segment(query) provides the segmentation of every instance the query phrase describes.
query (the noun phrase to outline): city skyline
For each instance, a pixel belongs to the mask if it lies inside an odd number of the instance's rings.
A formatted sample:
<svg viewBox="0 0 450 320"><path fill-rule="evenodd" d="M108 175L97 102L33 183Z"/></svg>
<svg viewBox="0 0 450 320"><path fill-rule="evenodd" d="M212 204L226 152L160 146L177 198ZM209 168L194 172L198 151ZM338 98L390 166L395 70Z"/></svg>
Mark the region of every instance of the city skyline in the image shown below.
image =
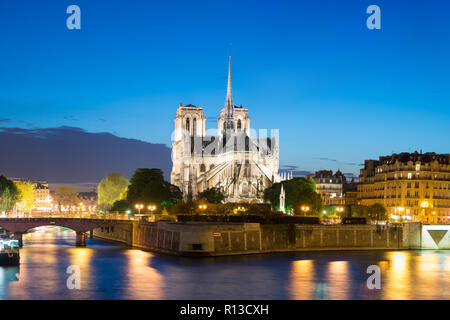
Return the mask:
<svg viewBox="0 0 450 320"><path fill-rule="evenodd" d="M382 14L382 30L368 30L366 25L368 1L358 1L336 5L329 1L318 3L285 3L272 9L270 3L248 2L240 5L232 1L226 4L195 2L190 5L178 1L176 11L166 5L133 1L123 10L121 6L100 1L93 3L78 1L82 14L82 30L68 30L65 25L65 5L52 2L27 4L28 10L23 10L23 2L4 3L0 16L4 28L0 31L3 47L0 58L6 62L0 84L4 89L0 96L1 117L0 126L10 128L53 128L63 126L78 127L93 133L108 132L117 136L170 146L170 137L174 127L174 109L179 103L199 105L205 109L208 128L214 127L217 112L224 106L227 60L232 42L235 104L249 108L254 128L280 129L280 167L288 170L310 172L327 169L358 175L364 160L394 153L419 151L447 153L444 142L449 135L446 125L450 119L446 74L450 71L450 65L446 58L450 52L449 44L444 41L450 34L442 7L423 7L416 3L379 1ZM33 11L39 11L38 17L31 16ZM171 19L163 20L169 12Z"/></svg>
<svg viewBox="0 0 450 320"><path fill-rule="evenodd" d="M281 312L292 315L305 313L303 300L344 300L343 314L349 315L348 300L450 300L450 266L450 89L450 27L447 21L450 1L372 0L166 0L109 0L41 1L0 1L0 300L39 300L40 309L26 309L34 316L54 311L45 300L106 300L140 300L145 314L164 314L165 319L198 318L282 318ZM340 303L324 309L308 303L321 316L326 309L336 317ZM115 309L103 304L97 308L102 315ZM78 308L86 318L87 308Z"/></svg>

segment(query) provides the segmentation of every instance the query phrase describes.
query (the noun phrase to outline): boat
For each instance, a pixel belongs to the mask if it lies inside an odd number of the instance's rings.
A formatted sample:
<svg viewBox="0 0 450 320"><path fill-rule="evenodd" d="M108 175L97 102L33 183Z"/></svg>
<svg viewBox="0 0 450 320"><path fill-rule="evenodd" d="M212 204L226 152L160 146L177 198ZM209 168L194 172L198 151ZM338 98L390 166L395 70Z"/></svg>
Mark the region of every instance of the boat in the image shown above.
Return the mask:
<svg viewBox="0 0 450 320"><path fill-rule="evenodd" d="M0 239L0 266L4 266L19 265L20 261L19 246L19 241L17 240L6 238L2 238L4 239Z"/></svg>

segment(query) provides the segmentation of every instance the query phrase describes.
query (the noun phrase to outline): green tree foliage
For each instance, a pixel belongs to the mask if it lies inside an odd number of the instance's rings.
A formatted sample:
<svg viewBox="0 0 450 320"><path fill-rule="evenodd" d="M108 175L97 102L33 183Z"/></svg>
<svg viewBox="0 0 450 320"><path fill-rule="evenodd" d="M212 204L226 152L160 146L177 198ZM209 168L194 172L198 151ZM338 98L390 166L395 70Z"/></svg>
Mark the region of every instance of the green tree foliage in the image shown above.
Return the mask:
<svg viewBox="0 0 450 320"><path fill-rule="evenodd" d="M10 180L3 176L0 176L0 211L8 211L12 209L15 205L18 200L20 200L20 195L18 190L15 184Z"/></svg>
<svg viewBox="0 0 450 320"><path fill-rule="evenodd" d="M352 205L350 209L351 213L351 217L368 218L368 207L363 205Z"/></svg>
<svg viewBox="0 0 450 320"><path fill-rule="evenodd" d="M127 199L123 199L122 200L118 200L114 202L114 203L110 209L111 212L117 211L121 212L125 212L129 210L131 210L131 206Z"/></svg>
<svg viewBox="0 0 450 320"><path fill-rule="evenodd" d="M58 203L59 211L61 211L61 206L69 207L71 206L75 206L79 204L78 193L76 189L72 187L62 186L55 188L54 197L53 195L54 201Z"/></svg>
<svg viewBox="0 0 450 320"><path fill-rule="evenodd" d="M135 204L140 203L147 205L153 204L158 206L174 204L182 199L182 193L178 187L164 180L163 173L160 169L143 169L141 168L136 170L130 181L130 185L128 186L127 199L129 203L134 207Z"/></svg>
<svg viewBox="0 0 450 320"><path fill-rule="evenodd" d="M179 201L171 207L171 213L174 214L198 214L200 211L198 207L200 203L200 202L190 200L188 201ZM208 206L208 208L203 212L206 214L215 210L213 208L212 206Z"/></svg>
<svg viewBox="0 0 450 320"><path fill-rule="evenodd" d="M368 208L368 216L371 220L376 221L384 221L388 220L387 210L386 209L383 205L379 203L375 203L375 204L369 207Z"/></svg>
<svg viewBox="0 0 450 320"><path fill-rule="evenodd" d="M324 207L325 215L328 217L333 217L348 218L352 217L352 206L348 205L328 205ZM337 208L340 208L338 207L343 208L343 211L338 211Z"/></svg>
<svg viewBox="0 0 450 320"><path fill-rule="evenodd" d="M208 203L216 204L220 204L225 198L222 192L217 188L213 187L205 190L203 192L199 193L198 198Z"/></svg>
<svg viewBox="0 0 450 320"><path fill-rule="evenodd" d="M285 190L285 205L287 210L293 209L295 214L304 215L300 208L302 206L308 206L311 208L307 215L320 215L323 207L321 197L316 191L316 185L313 179L297 178L293 178L293 179L279 183L275 183L264 191L264 200L271 203L274 208L279 208L279 198L281 190L281 185L282 183Z"/></svg>
<svg viewBox="0 0 450 320"><path fill-rule="evenodd" d="M99 208L106 210L108 209L118 200L124 199L127 188L130 183L122 174L116 173L111 173L106 176L99 184L97 189L98 193L98 204Z"/></svg>
<svg viewBox="0 0 450 320"><path fill-rule="evenodd" d="M207 209L202 209L198 206L205 203L199 199L194 201L180 201L174 205L170 209L172 214L191 214L214 215L250 215L267 216L273 214L273 213L269 204L239 203L233 203L207 204Z"/></svg>
<svg viewBox="0 0 450 320"><path fill-rule="evenodd" d="M35 184L31 182L25 181L16 181L14 183L19 193L19 199L20 197L19 206L21 211L28 213L32 211L35 205L35 199L34 195L35 193Z"/></svg>

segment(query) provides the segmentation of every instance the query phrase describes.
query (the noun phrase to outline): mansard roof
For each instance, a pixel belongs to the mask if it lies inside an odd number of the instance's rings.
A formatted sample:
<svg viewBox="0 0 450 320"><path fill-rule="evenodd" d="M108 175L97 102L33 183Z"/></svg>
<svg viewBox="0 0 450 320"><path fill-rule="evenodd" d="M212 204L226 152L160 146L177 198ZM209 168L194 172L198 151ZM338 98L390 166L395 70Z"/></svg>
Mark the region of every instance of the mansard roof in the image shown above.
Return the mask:
<svg viewBox="0 0 450 320"><path fill-rule="evenodd" d="M436 160L441 164L450 164L450 154L437 154L433 152L425 153L424 154L416 152L412 153L407 153L393 154L389 156L384 156L380 157L377 165L389 164L393 164L396 162L406 163L410 161L414 162L428 163L432 162Z"/></svg>

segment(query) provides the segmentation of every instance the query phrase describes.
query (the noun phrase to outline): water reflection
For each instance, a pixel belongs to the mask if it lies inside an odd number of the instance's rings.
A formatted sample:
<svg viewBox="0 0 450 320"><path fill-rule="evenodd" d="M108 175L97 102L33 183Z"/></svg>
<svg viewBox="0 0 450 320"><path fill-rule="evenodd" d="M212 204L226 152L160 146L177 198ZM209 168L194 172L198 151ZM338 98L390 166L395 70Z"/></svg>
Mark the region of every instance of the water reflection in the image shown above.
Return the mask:
<svg viewBox="0 0 450 320"><path fill-rule="evenodd" d="M74 248L75 233L70 230L55 229L43 230L25 236L20 268L10 268L0 267L0 299L450 299L448 288L450 284L450 251L379 251L325 252L224 257L197 259L164 256L87 238L87 248ZM69 265L79 265L81 272L81 290L68 290L66 283L68 275L66 271ZM367 269L369 265L379 265L381 272L381 290L368 290L366 283L368 278Z"/></svg>
<svg viewBox="0 0 450 320"><path fill-rule="evenodd" d="M328 288L328 294L327 298L332 299L337 299L344 300L348 299L349 291L349 287L350 283L349 280L350 275L348 261L333 261L328 264Z"/></svg>
<svg viewBox="0 0 450 320"><path fill-rule="evenodd" d="M392 262L392 267L389 268L386 273L386 278L385 282L386 290L383 290L384 294L384 299L409 299L411 291L407 289L411 288L409 276L410 278L412 271L410 268L410 253L406 252L390 252L388 260Z"/></svg>
<svg viewBox="0 0 450 320"><path fill-rule="evenodd" d="M298 260L292 262L292 270L290 274L290 285L289 289L290 293L292 299L299 300L308 300L316 298L315 293L315 285L314 260Z"/></svg>
<svg viewBox="0 0 450 320"><path fill-rule="evenodd" d="M126 254L125 254L128 259L128 265L126 274L123 275L126 279L127 284L126 289L126 299L164 299L164 289L163 276L154 268L150 267L151 261L154 256L150 253L139 250L127 250Z"/></svg>

